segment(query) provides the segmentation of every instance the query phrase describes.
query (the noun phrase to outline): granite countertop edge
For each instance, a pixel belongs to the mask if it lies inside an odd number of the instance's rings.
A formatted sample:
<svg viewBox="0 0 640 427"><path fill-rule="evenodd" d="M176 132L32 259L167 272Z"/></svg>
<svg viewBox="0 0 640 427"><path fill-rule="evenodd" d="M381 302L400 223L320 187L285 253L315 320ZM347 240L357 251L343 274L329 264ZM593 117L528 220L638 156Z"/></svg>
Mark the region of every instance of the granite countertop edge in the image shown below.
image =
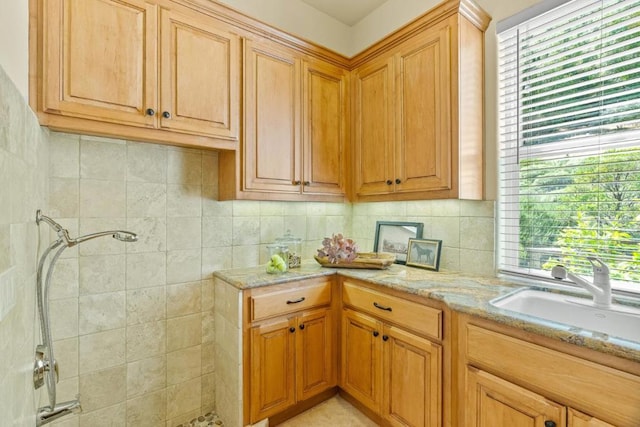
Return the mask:
<svg viewBox="0 0 640 427"><path fill-rule="evenodd" d="M291 269L285 274L266 274L265 266L214 271L214 276L241 290L281 284L299 280L336 275L362 280L384 287L443 302L452 310L490 320L528 332L640 363L640 343L614 337L497 308L491 305L489 301L524 287L534 288L538 286L526 286L500 278L479 276L451 271L441 271L437 272L395 264L384 270L351 269L343 268L338 269L322 267L312 260L303 262L301 268Z"/></svg>

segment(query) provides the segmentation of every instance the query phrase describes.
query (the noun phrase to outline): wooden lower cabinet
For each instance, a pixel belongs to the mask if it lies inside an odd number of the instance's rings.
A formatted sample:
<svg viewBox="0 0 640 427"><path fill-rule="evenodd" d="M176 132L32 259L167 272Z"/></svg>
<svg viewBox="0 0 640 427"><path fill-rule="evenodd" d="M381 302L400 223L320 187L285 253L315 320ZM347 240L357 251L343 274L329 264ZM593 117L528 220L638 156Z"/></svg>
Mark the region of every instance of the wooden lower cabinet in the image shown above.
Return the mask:
<svg viewBox="0 0 640 427"><path fill-rule="evenodd" d="M381 416L388 425L397 426L441 426L441 395L442 347L437 344L397 327L389 325L372 317L346 308L343 312L342 345L342 370L340 386L355 399L375 413Z"/></svg>
<svg viewBox="0 0 640 427"><path fill-rule="evenodd" d="M486 320L460 315L459 327L458 404L460 425L468 427L640 427L640 374L636 364L595 352L561 344Z"/></svg>
<svg viewBox="0 0 640 427"><path fill-rule="evenodd" d="M305 400L335 386L335 350L333 342L335 333L331 308L322 308L316 310L300 313L292 317L280 318L260 324L251 328L251 367L250 371L251 397L251 422L253 423L282 412L298 402Z"/></svg>

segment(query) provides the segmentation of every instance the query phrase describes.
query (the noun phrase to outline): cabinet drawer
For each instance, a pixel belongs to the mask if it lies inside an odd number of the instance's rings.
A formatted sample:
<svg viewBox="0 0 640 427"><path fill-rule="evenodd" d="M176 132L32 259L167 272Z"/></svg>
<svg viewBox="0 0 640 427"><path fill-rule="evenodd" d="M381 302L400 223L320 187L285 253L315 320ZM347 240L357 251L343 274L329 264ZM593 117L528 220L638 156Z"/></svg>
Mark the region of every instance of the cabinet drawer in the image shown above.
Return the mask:
<svg viewBox="0 0 640 427"><path fill-rule="evenodd" d="M475 365L513 382L517 382L527 388L559 402L603 419L618 426L633 427L640 425L640 377L535 344L476 326L468 323L463 333L466 340L466 356L470 365Z"/></svg>
<svg viewBox="0 0 640 427"><path fill-rule="evenodd" d="M432 338L442 339L442 311L414 302L386 294L345 281L343 285L343 302L357 309L371 314L377 317Z"/></svg>
<svg viewBox="0 0 640 427"><path fill-rule="evenodd" d="M331 296L332 280L324 280L313 283L301 283L299 287L289 287L285 289L281 288L273 291L251 296L250 301L250 321L254 321L282 315L302 310L325 305L329 305L331 301Z"/></svg>

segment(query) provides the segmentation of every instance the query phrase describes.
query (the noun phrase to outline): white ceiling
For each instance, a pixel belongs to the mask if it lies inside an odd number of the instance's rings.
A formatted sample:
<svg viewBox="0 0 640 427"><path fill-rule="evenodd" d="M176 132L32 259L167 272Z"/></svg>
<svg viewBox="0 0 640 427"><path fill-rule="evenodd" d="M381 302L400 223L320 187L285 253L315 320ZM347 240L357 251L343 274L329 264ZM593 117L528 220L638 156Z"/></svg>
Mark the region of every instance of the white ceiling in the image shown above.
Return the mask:
<svg viewBox="0 0 640 427"><path fill-rule="evenodd" d="M305 3L351 27L381 5L387 0L300 0Z"/></svg>

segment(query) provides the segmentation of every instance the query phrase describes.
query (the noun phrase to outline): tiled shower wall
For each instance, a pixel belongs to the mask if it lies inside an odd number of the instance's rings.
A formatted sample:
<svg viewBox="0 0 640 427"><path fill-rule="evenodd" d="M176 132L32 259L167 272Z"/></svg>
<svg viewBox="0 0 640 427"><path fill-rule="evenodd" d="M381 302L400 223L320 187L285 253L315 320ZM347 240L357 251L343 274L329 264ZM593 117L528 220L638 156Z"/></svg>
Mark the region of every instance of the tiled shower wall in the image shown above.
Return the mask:
<svg viewBox="0 0 640 427"><path fill-rule="evenodd" d="M38 246L47 243L48 233L42 233L42 242L35 221L36 209L46 208L48 174L47 176L48 155L47 132L40 128L36 118L12 82L0 66L0 425L15 426L34 426L39 394L34 392L31 372L37 336L35 309L35 274Z"/></svg>

